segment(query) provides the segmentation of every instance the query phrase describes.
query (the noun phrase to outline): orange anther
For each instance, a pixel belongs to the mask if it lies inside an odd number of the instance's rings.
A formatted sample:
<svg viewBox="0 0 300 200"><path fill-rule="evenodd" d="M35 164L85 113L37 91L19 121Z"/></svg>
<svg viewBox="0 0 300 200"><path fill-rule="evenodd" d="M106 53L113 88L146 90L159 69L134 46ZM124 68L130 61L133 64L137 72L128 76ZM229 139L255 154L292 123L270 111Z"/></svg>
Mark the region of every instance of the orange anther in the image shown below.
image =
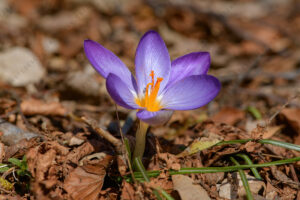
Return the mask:
<svg viewBox="0 0 300 200"><path fill-rule="evenodd" d="M151 80L152 84L151 88L153 91L154 83L154 72L155 71L151 70L150 76L152 80L152 82Z"/></svg>
<svg viewBox="0 0 300 200"><path fill-rule="evenodd" d="M140 99L136 99L137 104L142 107L146 108L148 111L155 112L160 110L161 108L160 102L156 99L160 88L160 84L163 80L163 78L159 77L157 79L156 84L154 80L155 76L153 69L150 74L151 80L151 82L147 84L145 91L145 95L144 98ZM151 86L151 89L149 89L149 86Z"/></svg>

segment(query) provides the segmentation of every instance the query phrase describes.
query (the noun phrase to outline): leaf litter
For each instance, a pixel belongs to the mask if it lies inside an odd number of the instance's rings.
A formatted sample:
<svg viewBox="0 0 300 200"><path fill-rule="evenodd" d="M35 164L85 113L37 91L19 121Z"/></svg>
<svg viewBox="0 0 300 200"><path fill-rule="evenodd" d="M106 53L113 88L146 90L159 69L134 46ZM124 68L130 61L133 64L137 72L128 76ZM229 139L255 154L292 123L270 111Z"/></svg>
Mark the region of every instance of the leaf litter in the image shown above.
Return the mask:
<svg viewBox="0 0 300 200"><path fill-rule="evenodd" d="M39 1L33 0L20 1L4 0L0 2L0 21L1 35L0 56L4 62L0 84L0 155L2 174L0 182L0 199L156 199L152 188L161 188L176 199L191 199L197 195L207 199L245 199L245 191L239 176L234 172L221 172L210 174L170 175L170 170L178 170L182 168L217 167L232 166L229 157L241 153L248 155L252 162L256 164L300 156L300 152L269 144L256 143L261 139L270 139L300 145L299 98L300 73L299 68L299 36L300 24L296 1L235 1L216 0L163 2L159 1L90 1L72 0L63 2L56 0ZM88 38L98 41L118 55L133 71L134 61L134 49L141 35L151 29L157 30L166 41L172 60L179 56L195 51L209 51L211 55L211 73L222 81L222 89L218 98L204 108L185 112L178 111L165 126L153 127L148 131L146 150L143 160L146 170L161 170L161 175L151 178L149 183L129 181L125 178L131 175L125 158L118 124L120 124L132 152L138 120L127 110L118 107L119 122L113 104L106 92L104 80L90 69L82 49L83 40ZM263 180L257 180L249 169L244 170L254 197L258 199L299 199L300 161L296 163L257 169ZM21 160L25 155L27 162L26 176L17 175L18 167L8 162L12 157ZM221 141L254 139L250 142L218 145ZM20 48L17 61L6 54ZM7 68L10 63L20 63ZM241 165L246 163L237 157ZM39 70L32 73L33 66ZM99 131L107 135L102 136Z"/></svg>

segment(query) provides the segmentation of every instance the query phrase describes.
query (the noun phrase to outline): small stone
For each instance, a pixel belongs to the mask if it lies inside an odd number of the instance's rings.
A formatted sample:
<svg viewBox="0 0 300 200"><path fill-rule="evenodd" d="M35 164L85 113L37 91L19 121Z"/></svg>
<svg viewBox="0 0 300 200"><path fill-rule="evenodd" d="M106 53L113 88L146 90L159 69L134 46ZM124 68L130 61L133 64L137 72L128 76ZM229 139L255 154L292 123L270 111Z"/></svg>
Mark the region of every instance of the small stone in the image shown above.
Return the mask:
<svg viewBox="0 0 300 200"><path fill-rule="evenodd" d="M81 144L85 141L81 139L74 136L72 137L71 137L69 142L69 146L81 145Z"/></svg>
<svg viewBox="0 0 300 200"><path fill-rule="evenodd" d="M21 47L15 47L0 53L0 80L13 86L26 86L30 84L37 83L43 78L45 74L45 70L36 56L29 50L25 48Z"/></svg>
<svg viewBox="0 0 300 200"><path fill-rule="evenodd" d="M46 53L51 54L58 52L59 48L60 48L60 44L56 39L48 37L44 37L46 38L43 38L42 43L44 49Z"/></svg>
<svg viewBox="0 0 300 200"><path fill-rule="evenodd" d="M95 96L95 97L99 96L100 92L99 93L101 85L97 82L94 80L93 75L96 73L94 69L90 66L86 66L83 71L77 71L69 72L65 81L66 85L79 92L85 95L90 96Z"/></svg>

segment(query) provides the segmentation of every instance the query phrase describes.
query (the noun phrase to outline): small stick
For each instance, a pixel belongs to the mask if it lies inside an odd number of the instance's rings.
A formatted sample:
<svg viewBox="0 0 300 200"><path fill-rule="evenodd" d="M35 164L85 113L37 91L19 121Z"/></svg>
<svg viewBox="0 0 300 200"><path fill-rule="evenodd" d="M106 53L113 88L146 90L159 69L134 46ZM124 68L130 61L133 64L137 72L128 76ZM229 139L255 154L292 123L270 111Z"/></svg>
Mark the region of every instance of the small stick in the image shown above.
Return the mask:
<svg viewBox="0 0 300 200"><path fill-rule="evenodd" d="M297 174L293 165L294 164L289 164L289 165L291 172L292 177L295 182L299 183L299 178L298 180Z"/></svg>
<svg viewBox="0 0 300 200"><path fill-rule="evenodd" d="M118 139L112 135L107 131L106 131L98 126L93 120L85 118L86 117L81 117L80 119L85 123L91 127L101 136L112 144L115 148L118 154L122 154L123 153L122 148L122 144L121 140Z"/></svg>

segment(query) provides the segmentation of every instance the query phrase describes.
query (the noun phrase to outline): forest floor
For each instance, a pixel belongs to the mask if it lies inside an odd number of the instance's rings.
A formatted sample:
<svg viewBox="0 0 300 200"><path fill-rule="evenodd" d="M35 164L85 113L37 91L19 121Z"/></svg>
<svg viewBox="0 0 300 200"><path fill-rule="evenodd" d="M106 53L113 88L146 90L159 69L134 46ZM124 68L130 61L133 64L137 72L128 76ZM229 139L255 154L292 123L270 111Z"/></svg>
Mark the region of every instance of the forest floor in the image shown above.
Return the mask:
<svg viewBox="0 0 300 200"><path fill-rule="evenodd" d="M253 199L300 199L300 151L300 112L300 2L295 0L239 0L235 1L215 0L189 0L167 1L151 0L141 1L119 0L22 0L0 0L0 160L0 199L156 199L155 190L165 199L169 194L175 199L245 199L246 194L242 179L245 174ZM147 145L143 163L147 171L159 170L161 174L150 177L150 182L141 181L143 177L132 178L124 152L120 154L118 148L103 138L98 132L105 131L121 142L120 125L124 136L129 143L130 149L134 149L135 135L139 123L133 111L116 106L105 89L105 80L92 68L83 52L83 40L90 39L97 41L120 57L133 72L135 49L142 35L149 30L156 30L165 41L172 60L187 53L206 50L211 56L211 66L209 72L221 81L222 89L218 97L206 106L196 110L175 112L171 119L166 125L150 128L147 135ZM296 158L293 162L287 162L251 169L227 171L223 168L215 173L193 173L189 171L184 175L173 173L186 168L215 167L226 167L248 164L243 158L249 158L252 163L260 164Z"/></svg>

